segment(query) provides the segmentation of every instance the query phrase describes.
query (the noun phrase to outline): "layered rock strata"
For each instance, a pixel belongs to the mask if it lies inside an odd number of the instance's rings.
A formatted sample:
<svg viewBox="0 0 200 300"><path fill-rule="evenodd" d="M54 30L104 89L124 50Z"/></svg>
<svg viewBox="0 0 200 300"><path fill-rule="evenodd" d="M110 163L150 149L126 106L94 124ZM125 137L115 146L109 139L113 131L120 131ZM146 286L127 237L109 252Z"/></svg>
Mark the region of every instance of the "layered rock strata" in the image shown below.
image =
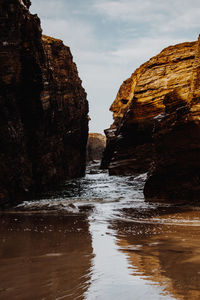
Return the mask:
<svg viewBox="0 0 200 300"><path fill-rule="evenodd" d="M154 138L155 154L152 167L149 174L144 191L146 198L165 198L176 199L178 198L194 200L199 200L200 194L200 75L200 37L199 39L194 64L193 72L191 75L191 89L188 95L181 89L176 90L166 95L164 100L165 112L157 121L155 125Z"/></svg>
<svg viewBox="0 0 200 300"><path fill-rule="evenodd" d="M107 136L107 145L102 163L102 167L108 167L111 174L129 174L140 173L149 171L148 177L144 191L146 197L159 199L163 198L174 199L180 198L195 199L199 199L200 193L200 84L200 38L197 42L185 43L169 47L165 49L158 55L154 57L144 64L133 73L130 79L124 81L111 108L114 118L114 123L111 128L105 131Z"/></svg>
<svg viewBox="0 0 200 300"><path fill-rule="evenodd" d="M88 139L87 150L87 161L90 162L96 160L101 160L104 149L106 145L106 137L103 135L99 133L89 133Z"/></svg>
<svg viewBox="0 0 200 300"><path fill-rule="evenodd" d="M30 0L0 0L0 30L1 34L0 39L0 137L0 206L11 205L35 194L35 192L58 183L65 178L84 175L85 159L88 128L88 105L85 92L81 85L80 79L69 48L63 45L62 41L43 36L41 32L40 21L36 15L31 15L29 11Z"/></svg>
<svg viewBox="0 0 200 300"><path fill-rule="evenodd" d="M117 96L110 109L113 112L114 122L110 129L105 131L107 138L107 144L102 163L103 168L108 167L111 175L116 174L129 174L146 172L150 168L153 157L153 139L152 134L156 117L163 113L165 109L164 100L166 95L176 89L181 87L184 98L189 93L194 60L195 56L196 42L190 42L168 47L159 54L140 66L131 76L128 80L124 81L118 92Z"/></svg>

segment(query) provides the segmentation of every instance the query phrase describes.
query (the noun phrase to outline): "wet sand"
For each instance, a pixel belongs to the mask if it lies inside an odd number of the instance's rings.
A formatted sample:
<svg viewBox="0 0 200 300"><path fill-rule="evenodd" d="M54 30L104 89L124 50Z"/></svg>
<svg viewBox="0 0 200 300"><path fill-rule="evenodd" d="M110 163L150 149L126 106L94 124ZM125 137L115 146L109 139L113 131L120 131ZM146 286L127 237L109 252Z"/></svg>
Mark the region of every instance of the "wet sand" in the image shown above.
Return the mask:
<svg viewBox="0 0 200 300"><path fill-rule="evenodd" d="M133 222L119 221L112 225L117 230L117 243L120 249L126 256L129 262L129 266L132 271L133 276L139 275L148 280L152 281L164 289L166 293L171 295L175 299L200 299L200 242L199 238L200 230L200 212L196 211L180 212L177 207L177 213L158 216L155 218L149 218L140 222Z"/></svg>
<svg viewBox="0 0 200 300"><path fill-rule="evenodd" d="M116 299L131 300L190 299L195 300L200 299L200 208L179 203L171 205L163 203L145 203L142 192L145 176L110 177L105 173L98 171L92 166L88 171L85 178L66 182L64 186L60 189L42 196L41 201L26 202L14 210L2 213L0 219L0 299L39 300L70 299L105 300Z"/></svg>
<svg viewBox="0 0 200 300"><path fill-rule="evenodd" d="M0 299L59 299L84 299L84 294L87 290L90 283L91 261L93 257L90 234L88 230L88 223L85 218L78 216L64 216L28 214L15 214L5 214L1 215L0 228Z"/></svg>

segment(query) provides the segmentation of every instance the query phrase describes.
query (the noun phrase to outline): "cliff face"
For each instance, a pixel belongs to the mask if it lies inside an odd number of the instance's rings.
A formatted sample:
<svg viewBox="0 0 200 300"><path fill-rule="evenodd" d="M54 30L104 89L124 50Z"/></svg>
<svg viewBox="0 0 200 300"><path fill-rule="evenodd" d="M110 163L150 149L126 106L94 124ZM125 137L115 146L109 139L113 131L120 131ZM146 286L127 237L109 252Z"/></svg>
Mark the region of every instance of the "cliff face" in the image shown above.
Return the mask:
<svg viewBox="0 0 200 300"><path fill-rule="evenodd" d="M145 63L134 72L128 80L124 81L120 88L116 98L111 107L111 111L113 112L114 122L110 129L106 130L107 140L107 147L104 153L104 157L102 163L103 168L108 167L110 174L129 174L145 172L149 169L153 158L153 141L152 134L156 117L164 112L165 106L163 102L167 94L175 89L182 88L182 95L185 99L189 93L196 46L196 42L190 43L184 43L166 48L162 52Z"/></svg>
<svg viewBox="0 0 200 300"><path fill-rule="evenodd" d="M0 0L0 29L1 33L0 40L0 134L1 141L0 146L0 205L11 205L50 185L55 184L67 177L80 176L84 174L85 164L85 156L88 128L88 106L85 92L82 86L74 63L69 48L63 45L62 41L46 37L42 38L39 18L30 14L28 9L31 1L13 0Z"/></svg>
<svg viewBox="0 0 200 300"><path fill-rule="evenodd" d="M147 198L183 198L199 200L200 194L200 75L200 38L199 38L193 67L193 71L191 75L191 88L189 94L185 98L184 90L180 89L172 92L166 95L164 100L165 108L165 112L155 124L154 138L155 154L152 167L147 180L144 191Z"/></svg>
<svg viewBox="0 0 200 300"><path fill-rule="evenodd" d="M104 135L97 133L89 133L88 139L87 150L87 158L88 162L95 160L101 160L104 149L106 145L106 138Z"/></svg>
<svg viewBox="0 0 200 300"><path fill-rule="evenodd" d="M129 174L140 173L149 171L148 177L144 191L146 197L151 198L168 198L172 199L180 198L199 199L200 193L200 77L200 38L198 42L185 43L169 47L165 49L158 55L154 57L137 69L128 80L124 81L111 108L114 118L114 123L111 128L105 131L107 136L107 145L102 163L102 167L108 167L111 174Z"/></svg>
<svg viewBox="0 0 200 300"><path fill-rule="evenodd" d="M38 149L44 149L39 155L42 159L38 162L37 173L38 175L42 165L48 171L48 175L42 171L40 182L42 180L43 184L47 183L51 180L56 181L66 177L72 177L83 176L85 171L86 152L86 148L88 132L88 106L84 89L82 88L80 79L69 48L63 45L62 41L44 36L42 38L45 57L45 66L42 71L44 86L41 95L41 101L45 119L45 123L48 133Z"/></svg>

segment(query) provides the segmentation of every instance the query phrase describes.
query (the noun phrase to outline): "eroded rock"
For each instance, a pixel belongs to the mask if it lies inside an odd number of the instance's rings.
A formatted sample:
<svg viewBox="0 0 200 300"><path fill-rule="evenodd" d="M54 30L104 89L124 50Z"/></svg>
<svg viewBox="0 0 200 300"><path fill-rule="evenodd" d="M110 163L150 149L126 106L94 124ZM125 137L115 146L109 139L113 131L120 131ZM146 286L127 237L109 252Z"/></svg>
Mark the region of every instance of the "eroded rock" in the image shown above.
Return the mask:
<svg viewBox="0 0 200 300"><path fill-rule="evenodd" d="M81 85L80 79L69 48L63 45L62 41L47 37L42 38L39 18L35 15L31 15L29 11L30 1L8 0L0 0L0 29L1 33L0 40L0 132L0 206L11 205L32 196L38 191L58 183L65 178L84 175L85 159L88 128L88 105L85 92Z"/></svg>
<svg viewBox="0 0 200 300"><path fill-rule="evenodd" d="M124 81L111 108L114 118L114 123L111 128L105 131L107 136L107 147L104 153L102 165L109 168L110 174L129 174L140 173L149 171L148 179L145 186L144 193L147 198L166 199L199 199L200 193L200 100L200 39L198 42L184 43L166 48L158 55L154 57L137 69L128 80Z"/></svg>
<svg viewBox="0 0 200 300"><path fill-rule="evenodd" d="M104 153L104 157L102 163L102 167L108 167L110 174L130 174L146 172L149 170L153 159L153 140L152 135L155 119L159 119L164 112L165 108L163 101L168 93L178 88L182 88L182 97L187 98L191 85L191 77L195 55L195 51L197 42L190 42L168 47L159 54L140 66L131 76L128 80L124 81L120 88L116 98L111 107L114 119L114 123L111 128L105 131L107 138L107 147Z"/></svg>
<svg viewBox="0 0 200 300"><path fill-rule="evenodd" d="M152 167L149 174L144 191L146 198L165 199L180 199L199 200L200 194L200 88L200 82L199 78L200 70L200 62L199 58L200 48L200 38L199 40L195 56L193 72L191 75L191 89L189 95L185 96L184 91L180 90L175 90L165 96L164 104L165 106L165 113L161 119L156 123L155 127L154 138L155 154Z"/></svg>

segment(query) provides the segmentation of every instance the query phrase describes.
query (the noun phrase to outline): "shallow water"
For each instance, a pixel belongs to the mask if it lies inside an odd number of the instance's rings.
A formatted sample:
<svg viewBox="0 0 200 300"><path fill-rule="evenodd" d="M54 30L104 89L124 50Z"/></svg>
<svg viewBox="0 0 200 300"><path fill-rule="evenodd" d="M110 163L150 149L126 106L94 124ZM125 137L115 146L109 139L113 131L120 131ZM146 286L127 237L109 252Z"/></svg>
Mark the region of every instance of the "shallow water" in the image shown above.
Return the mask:
<svg viewBox="0 0 200 300"><path fill-rule="evenodd" d="M145 202L142 193L145 175L120 177L120 176L109 177L106 172L97 171L97 164L89 167L85 178L68 181L59 190L43 195L42 199L24 203L13 210L1 214L0 223L0 299L36 299L86 299L90 300L97 299L103 300L118 299L130 300L185 299L200 299L200 209L197 205L190 206L183 203L171 204Z"/></svg>

